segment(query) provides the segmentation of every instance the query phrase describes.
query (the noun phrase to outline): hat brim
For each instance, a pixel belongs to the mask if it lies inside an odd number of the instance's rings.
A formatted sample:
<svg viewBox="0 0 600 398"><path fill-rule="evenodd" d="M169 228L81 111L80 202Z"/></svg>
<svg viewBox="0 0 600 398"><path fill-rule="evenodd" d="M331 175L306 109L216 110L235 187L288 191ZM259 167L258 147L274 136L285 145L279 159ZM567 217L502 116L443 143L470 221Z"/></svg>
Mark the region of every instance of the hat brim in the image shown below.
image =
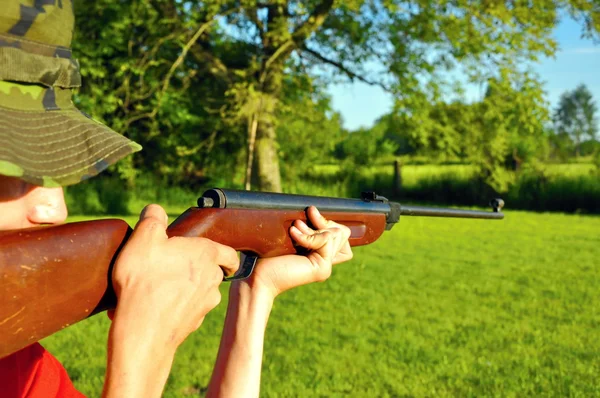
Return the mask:
<svg viewBox="0 0 600 398"><path fill-rule="evenodd" d="M141 150L141 146L88 117L75 108L50 111L23 111L0 107L0 174L17 177L36 185L48 187L65 186L77 183L96 175L123 157Z"/></svg>

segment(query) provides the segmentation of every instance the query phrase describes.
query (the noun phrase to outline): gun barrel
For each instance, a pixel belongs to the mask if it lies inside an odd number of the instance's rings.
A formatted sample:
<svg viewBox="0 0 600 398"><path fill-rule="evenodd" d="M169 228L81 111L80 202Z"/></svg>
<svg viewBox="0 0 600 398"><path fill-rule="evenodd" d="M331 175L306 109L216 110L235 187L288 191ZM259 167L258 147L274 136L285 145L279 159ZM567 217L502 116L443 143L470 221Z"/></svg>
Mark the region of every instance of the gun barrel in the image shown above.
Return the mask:
<svg viewBox="0 0 600 398"><path fill-rule="evenodd" d="M490 212L469 210L465 210L445 208L426 207L418 206L409 206L401 205L400 216L415 216L438 217L470 218L479 219L503 219L505 215L501 212Z"/></svg>
<svg viewBox="0 0 600 398"><path fill-rule="evenodd" d="M372 192L364 193L362 199L352 199L286 194L213 188L206 191L198 200L198 207L203 208L259 209L298 210L303 210L310 206L315 206L322 212L357 212L386 214L387 229L391 228L399 219L400 215L411 216L446 217L481 219L503 219L505 215L500 211L505 203L500 199L495 199L491 202L494 212L415 206L405 206L395 202L390 202Z"/></svg>
<svg viewBox="0 0 600 398"><path fill-rule="evenodd" d="M386 202L366 201L359 199L336 198L265 192L247 191L224 189L218 189L216 188L205 191L202 197L198 199L198 206L202 208L233 208L295 210L304 210L310 206L315 206L321 211L344 212L355 212L378 213L388 214L390 211L390 205Z"/></svg>

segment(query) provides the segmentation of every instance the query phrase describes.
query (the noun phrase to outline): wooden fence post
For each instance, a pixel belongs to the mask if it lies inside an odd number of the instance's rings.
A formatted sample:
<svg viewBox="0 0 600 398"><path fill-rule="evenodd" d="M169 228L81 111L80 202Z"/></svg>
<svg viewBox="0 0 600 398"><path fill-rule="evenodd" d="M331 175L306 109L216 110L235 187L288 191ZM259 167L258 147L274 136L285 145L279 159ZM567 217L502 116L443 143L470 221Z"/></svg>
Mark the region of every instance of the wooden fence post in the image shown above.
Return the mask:
<svg viewBox="0 0 600 398"><path fill-rule="evenodd" d="M402 185L401 168L400 162L396 159L394 162L394 167L393 188L393 192L394 196L399 196L401 192Z"/></svg>

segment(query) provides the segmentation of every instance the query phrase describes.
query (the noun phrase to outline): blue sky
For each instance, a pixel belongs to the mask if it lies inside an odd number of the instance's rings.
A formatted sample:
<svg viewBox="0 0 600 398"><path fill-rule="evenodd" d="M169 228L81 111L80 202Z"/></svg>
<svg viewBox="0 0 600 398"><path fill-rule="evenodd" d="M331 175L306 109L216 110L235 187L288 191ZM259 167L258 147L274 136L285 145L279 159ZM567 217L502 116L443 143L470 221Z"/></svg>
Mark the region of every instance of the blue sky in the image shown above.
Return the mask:
<svg viewBox="0 0 600 398"><path fill-rule="evenodd" d="M586 84L600 107L600 45L596 45L590 40L580 38L581 34L581 26L569 19L565 19L556 28L554 36L560 46L555 58L546 58L537 65L536 69L545 84L546 97L553 109L556 105L561 94L565 91L574 89L578 85L582 83ZM355 129L362 126L368 127L379 117L391 110L392 102L391 96L379 88L370 86L362 83L335 85L330 86L329 91L332 96L333 108L342 114L344 121L344 128ZM480 90L471 87L468 91Z"/></svg>

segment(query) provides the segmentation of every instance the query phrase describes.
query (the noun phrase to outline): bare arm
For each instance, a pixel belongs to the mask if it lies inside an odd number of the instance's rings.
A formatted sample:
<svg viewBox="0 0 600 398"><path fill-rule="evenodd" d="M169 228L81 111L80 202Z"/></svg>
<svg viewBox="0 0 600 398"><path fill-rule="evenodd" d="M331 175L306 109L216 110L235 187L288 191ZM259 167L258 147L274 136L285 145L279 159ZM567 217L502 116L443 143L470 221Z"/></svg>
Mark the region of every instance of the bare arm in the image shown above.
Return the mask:
<svg viewBox="0 0 600 398"><path fill-rule="evenodd" d="M309 209L309 219L319 230L313 230L301 221L296 221L290 232L294 240L302 246L312 250L307 256L290 255L260 260L252 276L246 280L233 283L230 289L228 310L218 355L207 393L207 397L259 397L260 379L265 331L275 297L285 291L294 287L318 281L324 281L330 276L332 265L351 259L352 254L348 241L350 234L349 228L324 219L314 207Z"/></svg>
<svg viewBox="0 0 600 398"><path fill-rule="evenodd" d="M253 291L248 284L242 281L232 284L229 294L229 303L218 356L213 373L207 396L236 397L244 396L251 397L259 395L261 368L265 332L273 301L268 292Z"/></svg>
<svg viewBox="0 0 600 398"><path fill-rule="evenodd" d="M163 209L153 204L144 210L132 236L116 261L112 278L118 302L109 334L107 373L103 393L103 397L160 397L169 374L177 347L195 330L200 326L206 314L220 302L219 286L223 278L222 267L235 271L238 264L237 253L233 249L202 238L167 238L167 217Z"/></svg>
<svg viewBox="0 0 600 398"><path fill-rule="evenodd" d="M127 321L123 322L116 321L112 326L109 334L107 371L104 386L103 397L160 397L162 393L172 366L176 348L167 346L158 343L157 338L149 333L141 336L130 332L137 329L131 328Z"/></svg>

